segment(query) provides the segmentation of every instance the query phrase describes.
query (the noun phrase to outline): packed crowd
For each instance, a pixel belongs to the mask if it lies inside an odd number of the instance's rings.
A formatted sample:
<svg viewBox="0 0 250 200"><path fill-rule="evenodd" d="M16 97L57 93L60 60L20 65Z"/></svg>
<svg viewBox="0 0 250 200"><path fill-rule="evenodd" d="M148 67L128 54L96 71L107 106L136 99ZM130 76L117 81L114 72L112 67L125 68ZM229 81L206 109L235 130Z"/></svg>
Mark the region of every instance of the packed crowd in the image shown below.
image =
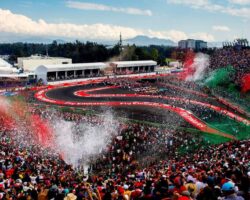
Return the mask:
<svg viewBox="0 0 250 200"><path fill-rule="evenodd" d="M127 172L137 167L148 166L160 160L165 158L166 155L173 156L179 153L178 151L182 149L186 152L205 144L201 137L197 137L195 138L190 134L184 131L179 131L153 127L148 126L140 124L124 124L121 129L120 134L114 138L109 148L108 154L103 155L103 157L95 161L95 163L93 166L94 171L98 171L106 169L108 170L109 175L114 174Z"/></svg>
<svg viewBox="0 0 250 200"><path fill-rule="evenodd" d="M219 67L224 67L230 65L231 65L235 68L237 73L235 78L236 82L236 83L240 84L241 77L245 74L248 73L250 73L250 49L236 49L232 47L233 48L225 48L216 50L212 56L211 57L210 62L210 66L212 69L216 69Z"/></svg>
<svg viewBox="0 0 250 200"><path fill-rule="evenodd" d="M141 81L141 82L136 79L131 78L127 77L126 78L122 78L108 79L103 82L108 85L113 85L118 86L121 88L126 89L131 92L133 92L139 94L156 94L159 90L158 88L148 81Z"/></svg>
<svg viewBox="0 0 250 200"><path fill-rule="evenodd" d="M46 148L37 144L35 138L31 137L28 132L23 138L18 137L16 128L10 130L0 127L0 199L91 199L124 199L128 200L139 199L172 199L177 200L234 199L238 200L249 199L250 164L249 160L250 154L249 144L250 140L244 141L236 141L216 146L208 147L207 143L201 136L178 130L153 127L148 125L123 123L119 127L118 133L107 147L108 151L103 151L100 156L91 158L88 174L78 168L76 169L64 162L61 156L51 148ZM140 82L127 78L107 79L105 85L116 85L137 93L150 94L151 90L134 90L138 88L151 88L153 84L149 82ZM57 117L79 124L83 122L98 124L102 123L102 118L92 115L87 115L65 112L56 112ZM52 113L43 109L30 107L29 112L47 119L51 119ZM165 94L157 90L155 94ZM0 123L6 121L0 117ZM207 116L212 112L207 111ZM189 86L193 88L197 86Z"/></svg>
<svg viewBox="0 0 250 200"><path fill-rule="evenodd" d="M0 199L70 199L143 199L170 199L187 200L195 199L199 200L208 199L236 199L240 200L249 198L249 178L250 174L249 159L250 153L249 149L250 141L235 141L215 146L207 147L199 135L195 136L182 131L177 131L137 124L122 124L119 129L119 133L112 141L107 152L103 152L98 158L93 158L90 167L89 174L83 173L79 170L75 170L69 165L65 163L60 155L52 149L40 146L28 134L25 141L16 136L17 130L9 130L1 128L0 135ZM92 123L101 123L99 116L86 116L70 113L58 113L66 120L79 122L86 121ZM47 112L36 108L30 111L46 118L51 115Z"/></svg>
<svg viewBox="0 0 250 200"><path fill-rule="evenodd" d="M122 78L106 79L103 83L106 85L110 85L117 86L122 89L128 90L130 92L138 94L145 94L173 96L179 96L196 100L200 101L204 101L216 103L216 101L212 101L211 102L212 98L204 98L204 94L205 96L207 91L204 91L201 87L196 84L191 82L184 85L182 82L175 77L169 76L166 77L157 79L158 80L150 80L144 79L146 80L140 80L127 77L126 78Z"/></svg>

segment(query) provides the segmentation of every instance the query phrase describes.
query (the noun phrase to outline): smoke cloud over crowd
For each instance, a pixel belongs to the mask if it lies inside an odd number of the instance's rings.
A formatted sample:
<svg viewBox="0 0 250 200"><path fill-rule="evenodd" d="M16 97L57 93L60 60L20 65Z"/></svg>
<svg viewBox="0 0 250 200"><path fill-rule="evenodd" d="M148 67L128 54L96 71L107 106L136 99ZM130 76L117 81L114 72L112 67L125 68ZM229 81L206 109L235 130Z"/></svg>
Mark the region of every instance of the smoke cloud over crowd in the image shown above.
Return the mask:
<svg viewBox="0 0 250 200"><path fill-rule="evenodd" d="M55 145L58 152L61 153L67 163L72 165L76 167L80 165L88 163L90 159L99 155L103 151L107 148L107 146L111 141L112 137L118 133L118 122L114 118L112 111L106 111L103 113L103 117L101 117L101 122L97 124L93 124L85 122L78 124L71 122L66 121L62 119L55 119L53 120L55 135L54 133L55 139Z"/></svg>
<svg viewBox="0 0 250 200"><path fill-rule="evenodd" d="M206 70L209 66L210 60L209 61L209 56L207 54L199 53L197 54L196 54L193 62L191 66L193 73L188 75L186 78L187 81L197 81L202 80L205 74Z"/></svg>

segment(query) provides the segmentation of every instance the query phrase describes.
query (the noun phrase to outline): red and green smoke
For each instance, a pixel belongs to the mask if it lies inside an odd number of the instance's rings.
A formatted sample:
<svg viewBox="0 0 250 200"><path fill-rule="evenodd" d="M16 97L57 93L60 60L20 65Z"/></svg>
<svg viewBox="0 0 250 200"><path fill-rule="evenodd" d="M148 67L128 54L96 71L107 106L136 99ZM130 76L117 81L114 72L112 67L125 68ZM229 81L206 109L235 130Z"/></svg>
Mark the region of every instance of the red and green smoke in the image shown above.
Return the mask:
<svg viewBox="0 0 250 200"><path fill-rule="evenodd" d="M208 87L212 88L216 88L218 86L223 86L221 85L228 86L232 80L231 78L235 73L236 72L234 68L231 66L226 66L228 67L223 67L213 71L207 79L206 78L205 85Z"/></svg>
<svg viewBox="0 0 250 200"><path fill-rule="evenodd" d="M28 110L28 106L23 102L19 100L14 100L10 101L5 98L1 97L0 100L0 124L2 129L9 130L17 130L18 133L19 134L25 133L26 134L30 134L28 135L40 144L40 145L48 147L53 145L53 132L49 123L49 122L43 119L38 115L29 113ZM21 131L18 132L18 130L23 130Z"/></svg>
<svg viewBox="0 0 250 200"><path fill-rule="evenodd" d="M242 92L245 93L249 91L250 91L250 73L247 74L246 74L242 77L241 84L242 88Z"/></svg>
<svg viewBox="0 0 250 200"><path fill-rule="evenodd" d="M179 78L182 80L186 80L187 78L188 77L193 75L195 71L195 68L194 70L193 66L195 55L196 54L192 51L188 51L186 54L183 70L182 74L181 72Z"/></svg>

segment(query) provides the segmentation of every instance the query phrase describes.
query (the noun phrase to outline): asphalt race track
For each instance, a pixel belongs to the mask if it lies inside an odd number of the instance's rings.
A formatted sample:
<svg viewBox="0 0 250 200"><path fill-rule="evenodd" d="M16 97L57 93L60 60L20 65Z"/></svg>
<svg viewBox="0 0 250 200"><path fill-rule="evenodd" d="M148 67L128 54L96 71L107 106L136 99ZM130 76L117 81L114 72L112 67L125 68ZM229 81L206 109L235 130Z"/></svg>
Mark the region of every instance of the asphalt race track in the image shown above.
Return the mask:
<svg viewBox="0 0 250 200"><path fill-rule="evenodd" d="M81 83L60 85L41 90L35 94L35 97L41 101L64 106L79 106L90 107L90 109L101 110L110 107L121 117L130 118L154 122L173 124L188 127L194 127L202 131L223 136L229 138L233 139L233 136L210 127L202 120L203 110L210 110L213 112L221 114L249 125L250 121L244 118L239 114L235 114L229 108L228 110L222 105L214 100L212 100L212 104L208 103L208 95L200 93L183 88L186 92L191 93L191 96L199 96L199 99L204 99L204 101L199 101L194 98L187 99L177 95L173 96L174 95L169 96L145 95L137 94L126 89L120 88L110 85L106 85L101 81L88 81ZM171 88L175 90L181 90L182 88ZM169 85L164 87L170 87Z"/></svg>

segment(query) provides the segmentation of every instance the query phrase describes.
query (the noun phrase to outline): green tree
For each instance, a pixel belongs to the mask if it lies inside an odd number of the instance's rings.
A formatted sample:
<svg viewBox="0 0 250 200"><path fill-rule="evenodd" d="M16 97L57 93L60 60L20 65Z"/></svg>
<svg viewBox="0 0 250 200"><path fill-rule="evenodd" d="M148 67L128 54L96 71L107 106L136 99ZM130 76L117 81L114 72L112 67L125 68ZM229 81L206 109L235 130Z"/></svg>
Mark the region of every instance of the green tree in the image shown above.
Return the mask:
<svg viewBox="0 0 250 200"><path fill-rule="evenodd" d="M152 60L157 61L158 61L159 57L159 51L155 48L153 48L150 53L152 53L150 55Z"/></svg>

